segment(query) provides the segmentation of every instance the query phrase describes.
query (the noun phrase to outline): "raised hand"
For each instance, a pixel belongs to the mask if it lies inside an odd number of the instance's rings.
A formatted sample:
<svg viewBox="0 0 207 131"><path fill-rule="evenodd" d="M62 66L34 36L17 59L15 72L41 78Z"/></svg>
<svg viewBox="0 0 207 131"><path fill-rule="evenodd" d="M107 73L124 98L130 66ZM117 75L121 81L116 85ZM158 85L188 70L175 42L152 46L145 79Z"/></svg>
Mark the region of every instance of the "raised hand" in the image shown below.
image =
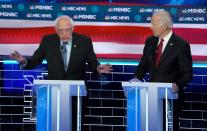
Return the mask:
<svg viewBox="0 0 207 131"><path fill-rule="evenodd" d="M178 93L179 92L179 88L176 83L172 83L172 89L174 93Z"/></svg>
<svg viewBox="0 0 207 131"><path fill-rule="evenodd" d="M17 60L20 64L25 64L26 62L26 58L22 56L19 52L15 51L13 52L15 53L11 53L10 58L11 59Z"/></svg>
<svg viewBox="0 0 207 131"><path fill-rule="evenodd" d="M100 65L97 67L97 71L101 74L102 73L110 73L112 70L113 72L112 65L106 64L104 65Z"/></svg>

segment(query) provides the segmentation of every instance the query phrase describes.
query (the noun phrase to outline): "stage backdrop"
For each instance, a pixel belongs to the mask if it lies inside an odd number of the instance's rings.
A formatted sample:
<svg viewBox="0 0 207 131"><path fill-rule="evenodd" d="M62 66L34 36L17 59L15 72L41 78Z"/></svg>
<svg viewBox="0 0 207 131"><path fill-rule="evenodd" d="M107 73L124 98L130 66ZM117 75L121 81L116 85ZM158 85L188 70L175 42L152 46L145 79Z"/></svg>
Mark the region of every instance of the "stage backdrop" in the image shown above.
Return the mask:
<svg viewBox="0 0 207 131"><path fill-rule="evenodd" d="M99 58L131 58L136 59L141 57L145 41L148 36L152 35L150 28L150 22L152 13L159 10L168 10L172 15L174 23L174 32L186 40L190 43L194 61L195 60L207 60L207 38L206 40L207 32L207 11L206 6L200 6L198 2L206 4L205 1L197 1L189 3L183 0L165 2L161 0L157 3L166 5L154 5L153 1L141 1L141 4L133 3L129 1L129 3L115 3L108 1L109 3L103 0L104 3L81 3L77 4L73 3L66 3L69 1L57 0L49 1L43 0L35 3L31 0L13 1L0 0L0 55L3 56L8 55L15 50L19 51L22 54L28 56L32 55L34 51L38 48L41 38L43 35L55 32L53 22L57 16L62 15L62 14L71 16L75 22L75 31L87 35L91 37L93 42L94 48L96 53ZM183 3L185 5L178 5Z"/></svg>

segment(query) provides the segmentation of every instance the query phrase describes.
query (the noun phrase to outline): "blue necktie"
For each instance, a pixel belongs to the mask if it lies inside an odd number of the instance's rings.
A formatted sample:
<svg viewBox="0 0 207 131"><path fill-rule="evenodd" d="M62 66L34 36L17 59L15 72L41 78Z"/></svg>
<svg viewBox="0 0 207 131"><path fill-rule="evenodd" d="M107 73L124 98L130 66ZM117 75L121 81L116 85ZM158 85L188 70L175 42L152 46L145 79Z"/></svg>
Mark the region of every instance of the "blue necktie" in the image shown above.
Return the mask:
<svg viewBox="0 0 207 131"><path fill-rule="evenodd" d="M66 44L69 44L67 42L63 42L62 46L61 47L62 58L64 65L65 71L67 71L68 64L67 61L67 51Z"/></svg>

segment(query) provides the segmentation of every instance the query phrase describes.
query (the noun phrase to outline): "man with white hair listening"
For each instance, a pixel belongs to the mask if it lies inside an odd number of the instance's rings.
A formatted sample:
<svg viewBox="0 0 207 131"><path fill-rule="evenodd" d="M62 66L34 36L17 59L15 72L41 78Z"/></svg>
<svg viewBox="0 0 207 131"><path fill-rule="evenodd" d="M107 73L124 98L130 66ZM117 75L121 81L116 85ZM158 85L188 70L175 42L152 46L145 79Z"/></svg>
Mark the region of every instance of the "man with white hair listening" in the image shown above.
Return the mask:
<svg viewBox="0 0 207 131"><path fill-rule="evenodd" d="M147 72L149 72L149 81L154 82L161 82L172 83L172 91L178 93L178 100L173 102L173 127L174 131L179 131L179 117L182 105L183 105L183 97L184 93L183 89L192 78L192 59L190 47L189 43L184 40L176 35L172 30L173 24L172 19L170 15L167 11L160 11L154 13L151 19L151 29L153 33L153 36L148 37L145 43L145 46L143 51L143 55L137 68L135 72L135 77L142 81Z"/></svg>

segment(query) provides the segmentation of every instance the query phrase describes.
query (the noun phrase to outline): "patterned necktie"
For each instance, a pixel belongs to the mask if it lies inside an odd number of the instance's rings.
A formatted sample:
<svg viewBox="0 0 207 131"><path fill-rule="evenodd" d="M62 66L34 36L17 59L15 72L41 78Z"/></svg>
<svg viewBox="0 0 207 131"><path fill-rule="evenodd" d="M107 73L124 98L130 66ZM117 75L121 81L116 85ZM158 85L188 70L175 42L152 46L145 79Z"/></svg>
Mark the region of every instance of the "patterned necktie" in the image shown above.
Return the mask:
<svg viewBox="0 0 207 131"><path fill-rule="evenodd" d="M159 65L160 59L162 52L163 42L164 40L162 38L156 49L156 67Z"/></svg>
<svg viewBox="0 0 207 131"><path fill-rule="evenodd" d="M66 71L68 66L67 59L67 50L66 46L68 43L67 42L63 42L62 46L61 47L62 60L63 60L65 71Z"/></svg>

